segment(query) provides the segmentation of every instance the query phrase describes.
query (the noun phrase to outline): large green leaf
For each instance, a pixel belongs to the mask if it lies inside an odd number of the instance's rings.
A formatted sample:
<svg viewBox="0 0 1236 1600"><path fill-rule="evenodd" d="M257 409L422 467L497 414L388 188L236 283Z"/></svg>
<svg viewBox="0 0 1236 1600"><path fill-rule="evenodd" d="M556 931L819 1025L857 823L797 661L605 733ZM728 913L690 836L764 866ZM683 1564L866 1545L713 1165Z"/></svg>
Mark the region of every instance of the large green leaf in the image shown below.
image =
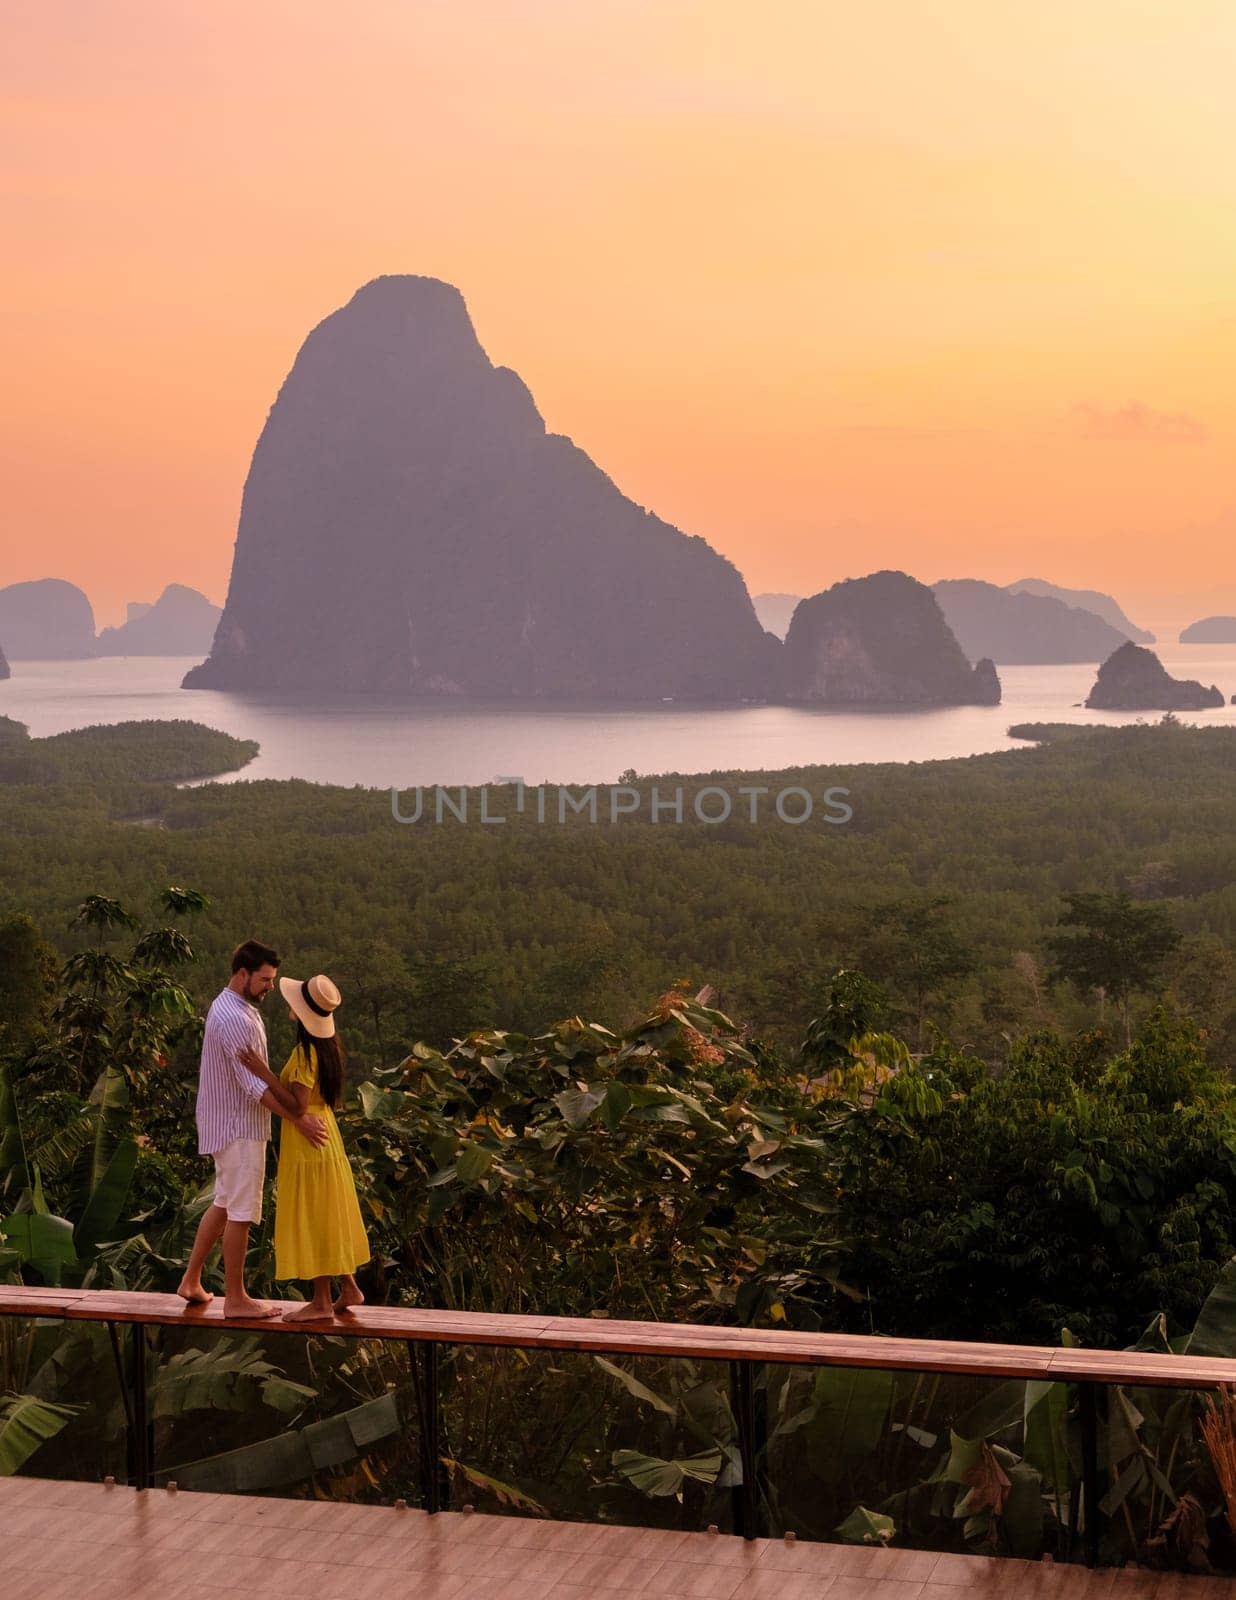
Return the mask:
<svg viewBox="0 0 1236 1600"><path fill-rule="evenodd" d="M315 1396L315 1391L286 1379L261 1353L259 1336L251 1335L234 1344L218 1344L206 1349L191 1349L178 1352L159 1367L150 1384L151 1409L156 1419L202 1410L246 1411L259 1401L285 1413Z"/></svg>
<svg viewBox="0 0 1236 1600"><path fill-rule="evenodd" d="M18 1109L7 1066L0 1062L0 1195L11 1190L15 1193L28 1186L29 1182L25 1149Z"/></svg>
<svg viewBox="0 0 1236 1600"><path fill-rule="evenodd" d="M341 1467L365 1455L372 1447L401 1434L403 1430L395 1395L388 1393L353 1409L233 1450L164 1471L163 1477L174 1477L182 1488L215 1493L243 1493L288 1486L310 1480L316 1472Z"/></svg>
<svg viewBox="0 0 1236 1600"><path fill-rule="evenodd" d="M1224 1266L1202 1307L1184 1349L1184 1354L1236 1358L1236 1257L1232 1257Z"/></svg>
<svg viewBox="0 0 1236 1600"><path fill-rule="evenodd" d="M389 1120L399 1115L409 1097L404 1091L396 1089L382 1089L369 1082L360 1084L358 1095L364 1117L369 1120Z"/></svg>
<svg viewBox="0 0 1236 1600"><path fill-rule="evenodd" d="M610 1132L616 1132L631 1107L631 1094L627 1084L616 1078L608 1084L604 1100L601 1106L601 1118Z"/></svg>
<svg viewBox="0 0 1236 1600"><path fill-rule="evenodd" d="M1050 1491L1063 1492L1068 1488L1072 1476L1066 1447L1065 1430L1068 1407L1067 1385L1036 1380L1025 1384L1024 1456L1026 1460L1040 1475Z"/></svg>
<svg viewBox="0 0 1236 1600"><path fill-rule="evenodd" d="M101 1178L92 1191L74 1231L74 1242L79 1257L88 1257L102 1242L114 1238L119 1226L135 1173L138 1156L138 1147L134 1139L127 1137L115 1149Z"/></svg>
<svg viewBox="0 0 1236 1600"><path fill-rule="evenodd" d="M1099 1426L1099 1446L1102 1457L1109 1467L1114 1468L1122 1461L1141 1452L1140 1431L1144 1422L1144 1417L1123 1387L1116 1387L1109 1392L1107 1421Z"/></svg>
<svg viewBox="0 0 1236 1600"><path fill-rule="evenodd" d="M129 1090L126 1075L114 1068L108 1068L100 1076L91 1093L90 1102L97 1112L96 1127L89 1180L89 1193L93 1193L103 1181L116 1151L129 1135Z"/></svg>
<svg viewBox="0 0 1236 1600"><path fill-rule="evenodd" d="M859 1506L834 1531L842 1542L884 1546L891 1542L896 1533L893 1517Z"/></svg>
<svg viewBox="0 0 1236 1600"><path fill-rule="evenodd" d="M1025 1405L1025 1386L1022 1380L1009 1380L997 1384L987 1391L979 1401L954 1420L953 1429L965 1439L980 1440L1000 1432L1023 1419Z"/></svg>
<svg viewBox="0 0 1236 1600"><path fill-rule="evenodd" d="M1135 1351L1168 1354L1173 1353L1167 1332L1167 1324L1165 1314L1159 1311L1152 1319L1137 1341L1131 1348Z"/></svg>
<svg viewBox="0 0 1236 1600"><path fill-rule="evenodd" d="M17 1214L0 1221L0 1233L18 1254L23 1264L31 1265L48 1285L59 1285L65 1267L77 1265L72 1224L66 1219L39 1212Z"/></svg>
<svg viewBox="0 0 1236 1600"><path fill-rule="evenodd" d="M650 1497L680 1496L685 1481L689 1479L710 1485L715 1482L721 1470L723 1457L719 1450L701 1453L689 1458L667 1459L652 1457L630 1449L621 1449L613 1453L612 1460L615 1469L635 1487Z"/></svg>
<svg viewBox="0 0 1236 1600"><path fill-rule="evenodd" d="M836 1484L849 1472L866 1460L878 1447L883 1435L896 1379L893 1373L879 1369L823 1368L816 1375L813 1386L815 1413L806 1430L809 1458L813 1471L828 1485Z"/></svg>
<svg viewBox="0 0 1236 1600"><path fill-rule="evenodd" d="M606 1097L606 1085L565 1090L553 1097L553 1102L569 1126L576 1129L582 1128Z"/></svg>
<svg viewBox="0 0 1236 1600"><path fill-rule="evenodd" d="M493 1496L501 1504L509 1505L516 1510L542 1516L550 1515L548 1509L516 1486L487 1474L469 1465L445 1456L442 1460L448 1471L462 1477L470 1484Z"/></svg>
<svg viewBox="0 0 1236 1600"><path fill-rule="evenodd" d="M936 1476L948 1483L966 1485L969 1481L969 1476L978 1465L982 1450L982 1441L978 1439L969 1439L950 1431L950 1454Z"/></svg>
<svg viewBox="0 0 1236 1600"><path fill-rule="evenodd" d="M80 1406L56 1405L25 1395L8 1395L0 1398L0 1475L13 1475L42 1444L59 1433L69 1420L85 1407Z"/></svg>
<svg viewBox="0 0 1236 1600"><path fill-rule="evenodd" d="M466 1144L461 1150L455 1162L456 1174L460 1181L468 1183L476 1182L488 1172L494 1160L494 1151L477 1144Z"/></svg>
<svg viewBox="0 0 1236 1600"><path fill-rule="evenodd" d="M642 1384L631 1374L615 1364L600 1356L594 1356L594 1360L599 1367L621 1382L632 1396L652 1406L672 1418L677 1415L677 1408L675 1404L667 1400Z"/></svg>

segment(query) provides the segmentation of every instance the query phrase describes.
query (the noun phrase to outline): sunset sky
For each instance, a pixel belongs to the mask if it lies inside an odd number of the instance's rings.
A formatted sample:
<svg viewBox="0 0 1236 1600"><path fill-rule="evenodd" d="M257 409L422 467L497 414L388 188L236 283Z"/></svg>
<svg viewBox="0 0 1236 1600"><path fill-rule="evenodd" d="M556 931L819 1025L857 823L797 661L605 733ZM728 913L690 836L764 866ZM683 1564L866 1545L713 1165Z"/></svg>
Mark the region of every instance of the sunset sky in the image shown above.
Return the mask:
<svg viewBox="0 0 1236 1600"><path fill-rule="evenodd" d="M104 623L174 579L224 597L244 474L266 412L308 329L381 272L431 273L461 288L488 354L523 375L551 429L569 434L636 500L730 556L753 589L811 593L844 576L897 565L921 577L1045 578L1114 591L1146 625L1236 606L1236 9L1231 0L861 0L476 0L7 0L1 56L5 362L0 583L54 574L82 584Z"/></svg>

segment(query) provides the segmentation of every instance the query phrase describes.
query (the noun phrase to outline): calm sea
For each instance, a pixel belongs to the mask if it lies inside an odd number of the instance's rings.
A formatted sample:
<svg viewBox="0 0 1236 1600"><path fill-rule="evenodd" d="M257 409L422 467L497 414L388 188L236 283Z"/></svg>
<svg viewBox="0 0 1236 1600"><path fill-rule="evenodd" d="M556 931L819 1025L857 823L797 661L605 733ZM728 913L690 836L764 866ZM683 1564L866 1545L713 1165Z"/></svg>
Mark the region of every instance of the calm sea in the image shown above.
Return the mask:
<svg viewBox="0 0 1236 1600"><path fill-rule="evenodd" d="M497 777L522 777L527 783L612 783L629 767L642 774L916 761L964 756L1018 747L1005 730L1020 721L1133 722L1139 717L1087 711L1080 706L1094 680L1094 665L1001 667L1004 701L1000 707L873 711L675 704L627 706L568 703L531 707L502 702L384 701L349 696L326 702L179 689L180 679L197 658L134 658L12 663L12 679L0 683L0 713L25 722L34 736L121 720L188 718L260 743L261 754L239 777L288 778L380 788L436 784L485 784ZM1229 699L1236 690L1236 647L1176 646L1155 647L1172 674L1216 683ZM1231 705L1185 718L1206 725L1236 725L1236 707Z"/></svg>

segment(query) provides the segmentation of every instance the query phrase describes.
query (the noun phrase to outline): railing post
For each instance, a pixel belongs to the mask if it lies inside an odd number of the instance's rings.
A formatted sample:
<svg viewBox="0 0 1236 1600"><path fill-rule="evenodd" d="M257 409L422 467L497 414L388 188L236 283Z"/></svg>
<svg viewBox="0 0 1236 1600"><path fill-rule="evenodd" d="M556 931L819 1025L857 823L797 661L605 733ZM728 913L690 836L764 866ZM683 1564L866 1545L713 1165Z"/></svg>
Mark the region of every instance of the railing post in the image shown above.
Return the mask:
<svg viewBox="0 0 1236 1600"><path fill-rule="evenodd" d="M439 1379L439 1354L437 1342L430 1340L422 1345L423 1358L422 1363L422 1487L424 1504L428 1513L435 1514L441 1510L441 1421Z"/></svg>
<svg viewBox="0 0 1236 1600"><path fill-rule="evenodd" d="M130 1376L131 1410L129 1417L129 1481L139 1492L151 1486L153 1463L153 1430L148 1418L146 1329L144 1324L134 1322L130 1327Z"/></svg>
<svg viewBox="0 0 1236 1600"><path fill-rule="evenodd" d="M735 1531L746 1540L754 1540L759 1536L761 1519L758 1468L759 1441L757 1437L757 1426L753 1364L750 1360L735 1360L730 1363L730 1382L731 1406L737 1427L742 1480L733 1490L733 1511Z"/></svg>
<svg viewBox="0 0 1236 1600"><path fill-rule="evenodd" d="M1082 1381L1079 1385L1079 1414L1082 1448L1082 1482L1084 1519L1083 1552L1085 1564L1093 1568L1098 1562L1099 1538L1098 1485L1098 1437L1095 1392L1093 1383Z"/></svg>

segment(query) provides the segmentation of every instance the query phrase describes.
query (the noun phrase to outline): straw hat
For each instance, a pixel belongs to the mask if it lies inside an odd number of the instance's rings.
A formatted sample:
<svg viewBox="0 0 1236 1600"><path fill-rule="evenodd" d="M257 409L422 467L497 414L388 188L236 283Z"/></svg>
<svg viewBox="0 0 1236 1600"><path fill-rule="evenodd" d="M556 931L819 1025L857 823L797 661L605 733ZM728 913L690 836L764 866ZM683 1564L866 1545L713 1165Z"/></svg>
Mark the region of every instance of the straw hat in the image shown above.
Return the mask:
<svg viewBox="0 0 1236 1600"><path fill-rule="evenodd" d="M318 974L305 981L283 977L279 979L279 987L284 999L309 1033L316 1038L327 1038L335 1036L334 1010L341 1004L341 995L335 984L326 975Z"/></svg>

